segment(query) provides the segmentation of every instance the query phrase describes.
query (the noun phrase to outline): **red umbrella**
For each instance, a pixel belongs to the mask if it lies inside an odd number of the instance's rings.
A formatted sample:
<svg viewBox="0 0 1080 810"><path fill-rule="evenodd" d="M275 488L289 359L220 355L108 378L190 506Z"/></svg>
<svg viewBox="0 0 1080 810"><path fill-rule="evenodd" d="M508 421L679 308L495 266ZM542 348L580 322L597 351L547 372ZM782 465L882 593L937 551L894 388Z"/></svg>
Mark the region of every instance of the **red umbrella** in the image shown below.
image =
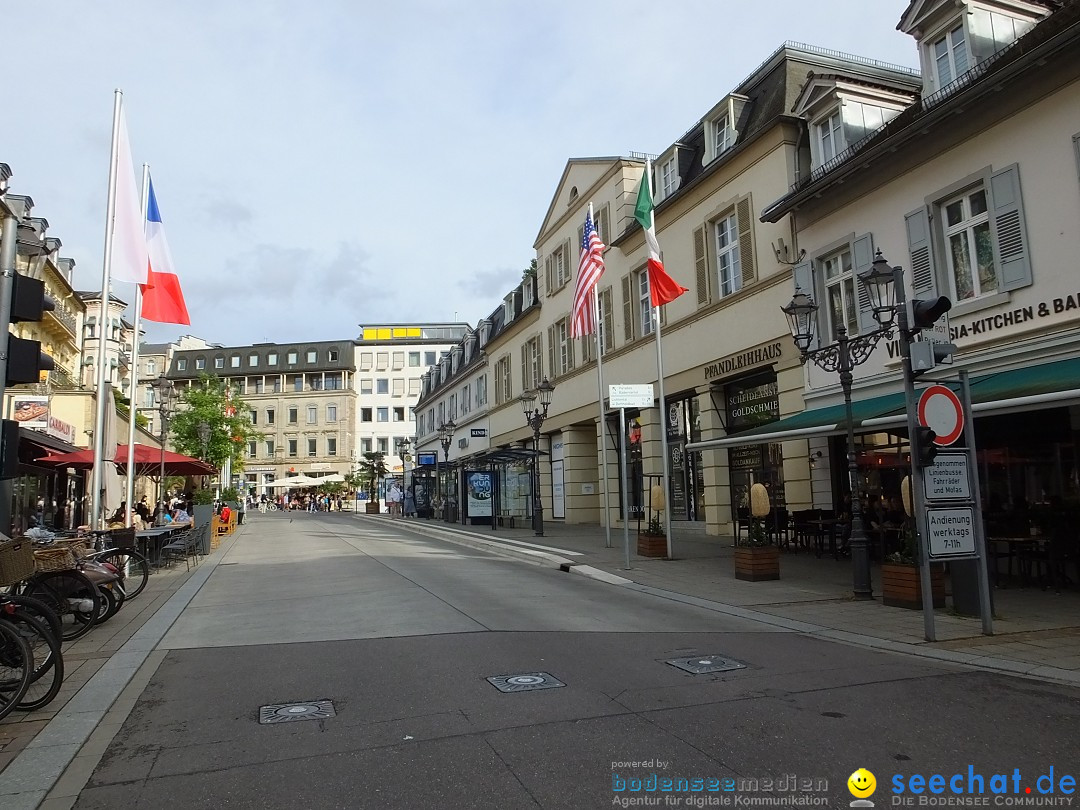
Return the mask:
<svg viewBox="0 0 1080 810"><path fill-rule="evenodd" d="M216 471L214 467L198 459L166 450L164 454L165 475L186 476L210 475ZM160 449L136 443L134 447L135 474L144 476L157 474L161 471L162 453ZM94 456L92 448L64 454L48 455L37 460L38 462L60 466L88 469L93 466ZM126 473L128 454L128 444L122 444L117 446L112 462L117 465L119 472Z"/></svg>

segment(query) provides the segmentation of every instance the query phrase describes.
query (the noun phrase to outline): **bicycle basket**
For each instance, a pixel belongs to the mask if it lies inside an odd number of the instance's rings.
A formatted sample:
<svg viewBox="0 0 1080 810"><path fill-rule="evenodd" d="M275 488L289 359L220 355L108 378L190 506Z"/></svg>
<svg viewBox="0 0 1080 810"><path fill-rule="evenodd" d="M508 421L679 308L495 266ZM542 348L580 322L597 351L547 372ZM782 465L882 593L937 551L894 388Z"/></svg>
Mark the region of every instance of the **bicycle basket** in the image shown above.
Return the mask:
<svg viewBox="0 0 1080 810"><path fill-rule="evenodd" d="M113 530L108 534L109 541L113 546L120 549L129 550L134 549L136 545L136 530L133 526L128 528L118 529Z"/></svg>
<svg viewBox="0 0 1080 810"><path fill-rule="evenodd" d="M28 540L21 538L0 542L0 585L12 585L25 579L33 573L35 566L32 543Z"/></svg>
<svg viewBox="0 0 1080 810"><path fill-rule="evenodd" d="M72 538L68 539L58 539L53 543L58 547L68 548L76 559L81 559L86 557L93 553L93 549L87 545L87 540L84 538Z"/></svg>
<svg viewBox="0 0 1080 810"><path fill-rule="evenodd" d="M33 550L34 564L35 569L38 573L69 570L76 568L76 559L71 549L65 546Z"/></svg>

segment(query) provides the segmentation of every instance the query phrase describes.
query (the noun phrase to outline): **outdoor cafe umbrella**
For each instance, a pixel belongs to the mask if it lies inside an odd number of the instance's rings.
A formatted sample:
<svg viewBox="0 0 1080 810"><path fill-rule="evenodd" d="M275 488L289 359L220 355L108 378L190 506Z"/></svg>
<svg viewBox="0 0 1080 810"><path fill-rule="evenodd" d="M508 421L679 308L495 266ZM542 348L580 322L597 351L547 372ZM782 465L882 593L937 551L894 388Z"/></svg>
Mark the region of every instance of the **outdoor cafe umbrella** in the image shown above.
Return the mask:
<svg viewBox="0 0 1080 810"><path fill-rule="evenodd" d="M299 475L288 477L269 482L266 486L274 488L283 487L303 487L316 486L322 482L318 479L309 477L304 475Z"/></svg>
<svg viewBox="0 0 1080 810"><path fill-rule="evenodd" d="M164 470L166 475L181 476L193 476L210 475L216 470L213 466L195 458L166 450L164 454ZM136 443L134 447L135 474L139 476L152 476L160 473L162 462L162 449ZM79 469L88 469L93 466L94 456L93 450L89 448L69 453L48 455L36 460L40 463ZM126 473L128 456L128 444L117 445L112 458L120 473Z"/></svg>

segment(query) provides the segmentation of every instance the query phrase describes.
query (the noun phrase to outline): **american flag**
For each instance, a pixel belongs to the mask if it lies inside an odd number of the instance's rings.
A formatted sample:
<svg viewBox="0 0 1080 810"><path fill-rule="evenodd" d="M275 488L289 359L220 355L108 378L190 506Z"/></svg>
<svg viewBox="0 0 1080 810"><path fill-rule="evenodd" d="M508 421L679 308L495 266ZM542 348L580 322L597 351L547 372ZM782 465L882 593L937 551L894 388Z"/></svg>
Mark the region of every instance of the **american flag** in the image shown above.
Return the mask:
<svg viewBox="0 0 1080 810"><path fill-rule="evenodd" d="M586 218L583 234L571 320L570 333L572 338L582 337L593 333L596 328L591 293L604 271L604 265L602 253L605 247L596 231L590 210Z"/></svg>

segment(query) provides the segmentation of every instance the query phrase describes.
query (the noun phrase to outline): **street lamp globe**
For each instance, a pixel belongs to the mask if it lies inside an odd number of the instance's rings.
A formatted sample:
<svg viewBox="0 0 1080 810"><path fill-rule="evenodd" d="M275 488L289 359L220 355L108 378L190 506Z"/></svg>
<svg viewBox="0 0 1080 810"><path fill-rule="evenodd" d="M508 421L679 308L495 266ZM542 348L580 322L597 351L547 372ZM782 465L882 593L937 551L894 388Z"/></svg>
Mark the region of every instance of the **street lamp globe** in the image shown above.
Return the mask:
<svg viewBox="0 0 1080 810"><path fill-rule="evenodd" d="M815 314L818 308L811 297L796 287L795 295L787 306L780 308L788 320L791 333L796 346L802 354L805 354L813 343L816 324Z"/></svg>
<svg viewBox="0 0 1080 810"><path fill-rule="evenodd" d="M520 395L519 399L524 414L527 420L531 418L536 400L536 394L530 390L526 390Z"/></svg>
<svg viewBox="0 0 1080 810"><path fill-rule="evenodd" d="M545 377L539 385L538 390L540 402L546 415L547 411L552 399L552 395L556 386Z"/></svg>
<svg viewBox="0 0 1080 810"><path fill-rule="evenodd" d="M894 271L879 249L870 270L858 275L869 297L875 320L883 327L890 327L896 316L896 305L895 300L896 292L894 284Z"/></svg>

